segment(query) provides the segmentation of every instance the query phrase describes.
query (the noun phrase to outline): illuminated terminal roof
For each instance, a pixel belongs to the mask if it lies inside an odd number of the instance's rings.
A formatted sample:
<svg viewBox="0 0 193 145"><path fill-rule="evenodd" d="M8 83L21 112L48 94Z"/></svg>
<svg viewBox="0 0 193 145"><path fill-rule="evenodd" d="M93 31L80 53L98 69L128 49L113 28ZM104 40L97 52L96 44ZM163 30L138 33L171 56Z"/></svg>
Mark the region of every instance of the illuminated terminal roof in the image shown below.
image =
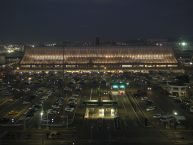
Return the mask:
<svg viewBox="0 0 193 145"><path fill-rule="evenodd" d="M83 48L79 47L61 48L55 48L57 47L49 48L50 47L44 48L29 48L25 50L25 54L20 63L22 65L30 65L49 64L53 65L68 64L127 64L177 64L173 51L171 48L158 47L154 46L150 47L131 47L127 46L129 47L87 47Z"/></svg>

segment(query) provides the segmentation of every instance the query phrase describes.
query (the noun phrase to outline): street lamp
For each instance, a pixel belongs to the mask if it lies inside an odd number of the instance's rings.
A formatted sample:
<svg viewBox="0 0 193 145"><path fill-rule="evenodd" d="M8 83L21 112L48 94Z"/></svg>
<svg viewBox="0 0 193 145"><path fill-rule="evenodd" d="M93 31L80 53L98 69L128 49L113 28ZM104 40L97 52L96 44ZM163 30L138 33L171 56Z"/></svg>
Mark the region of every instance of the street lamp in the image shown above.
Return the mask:
<svg viewBox="0 0 193 145"><path fill-rule="evenodd" d="M178 112L174 111L173 110L173 113L176 117L178 114Z"/></svg>
<svg viewBox="0 0 193 145"><path fill-rule="evenodd" d="M41 116L40 120L39 129L41 129L42 119L44 112L43 114L43 109L40 113L40 118Z"/></svg>
<svg viewBox="0 0 193 145"><path fill-rule="evenodd" d="M30 76L28 79L28 83L30 84L32 79Z"/></svg>
<svg viewBox="0 0 193 145"><path fill-rule="evenodd" d="M43 112L42 110L40 113L41 119L42 121L42 117L44 113Z"/></svg>
<svg viewBox="0 0 193 145"><path fill-rule="evenodd" d="M182 42L181 44L183 47L187 46L187 43L186 42Z"/></svg>
<svg viewBox="0 0 193 145"><path fill-rule="evenodd" d="M182 42L180 42L179 45L180 46L183 48L186 48L188 45L188 43L184 41Z"/></svg>
<svg viewBox="0 0 193 145"><path fill-rule="evenodd" d="M43 111L39 114L42 116L43 116Z"/></svg>

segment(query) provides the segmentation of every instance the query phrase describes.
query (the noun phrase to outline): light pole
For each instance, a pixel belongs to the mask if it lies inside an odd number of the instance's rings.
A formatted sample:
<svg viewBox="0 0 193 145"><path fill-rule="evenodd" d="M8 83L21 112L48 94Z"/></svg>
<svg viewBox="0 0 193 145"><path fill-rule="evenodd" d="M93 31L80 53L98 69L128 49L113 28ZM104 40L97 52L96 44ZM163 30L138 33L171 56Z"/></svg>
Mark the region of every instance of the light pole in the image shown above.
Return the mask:
<svg viewBox="0 0 193 145"><path fill-rule="evenodd" d="M110 126L107 127L108 133L109 137L108 135L109 142L111 142L111 136L110 132L111 134L110 130Z"/></svg>
<svg viewBox="0 0 193 145"><path fill-rule="evenodd" d="M42 118L44 113L43 112L42 110L40 113L40 124L39 128L41 128Z"/></svg>
<svg viewBox="0 0 193 145"><path fill-rule="evenodd" d="M42 122L42 117L44 113L43 112L43 111L40 112L41 120Z"/></svg>
<svg viewBox="0 0 193 145"><path fill-rule="evenodd" d="M173 124L174 126L172 127L176 128L176 123L177 121L175 117L174 116ZM173 111L173 115L176 116L178 115L178 112L177 111Z"/></svg>
<svg viewBox="0 0 193 145"><path fill-rule="evenodd" d="M92 141L93 137L93 126L91 126L90 129L91 133L90 131L91 139Z"/></svg>

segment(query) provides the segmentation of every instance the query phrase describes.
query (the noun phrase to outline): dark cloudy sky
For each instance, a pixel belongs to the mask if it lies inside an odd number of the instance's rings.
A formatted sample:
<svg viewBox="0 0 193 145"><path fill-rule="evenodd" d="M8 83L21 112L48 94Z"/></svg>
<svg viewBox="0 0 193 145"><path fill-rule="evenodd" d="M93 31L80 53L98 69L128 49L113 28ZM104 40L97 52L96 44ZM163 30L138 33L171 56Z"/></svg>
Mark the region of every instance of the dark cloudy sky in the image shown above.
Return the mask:
<svg viewBox="0 0 193 145"><path fill-rule="evenodd" d="M159 38L189 36L193 36L193 0L0 0L0 41L51 41L74 40L91 40L98 36L106 40L124 40L134 38Z"/></svg>

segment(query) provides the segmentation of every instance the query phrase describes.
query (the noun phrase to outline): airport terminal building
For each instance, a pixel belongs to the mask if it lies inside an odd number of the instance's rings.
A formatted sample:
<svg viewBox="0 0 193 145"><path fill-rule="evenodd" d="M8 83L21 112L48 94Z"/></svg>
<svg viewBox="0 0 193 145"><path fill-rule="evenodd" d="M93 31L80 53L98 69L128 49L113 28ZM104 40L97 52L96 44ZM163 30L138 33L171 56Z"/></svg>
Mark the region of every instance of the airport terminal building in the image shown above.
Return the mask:
<svg viewBox="0 0 193 145"><path fill-rule="evenodd" d="M176 58L175 58L173 50L170 48L153 46L149 47L139 46L140 47L132 46L125 46L121 47L114 46L110 47L68 47L62 48L54 47L30 48L26 48L23 58L21 59L19 69L24 70L65 70L84 71L82 70L97 71L115 71L119 70L121 71L144 70L168 70L174 69L178 67Z"/></svg>

